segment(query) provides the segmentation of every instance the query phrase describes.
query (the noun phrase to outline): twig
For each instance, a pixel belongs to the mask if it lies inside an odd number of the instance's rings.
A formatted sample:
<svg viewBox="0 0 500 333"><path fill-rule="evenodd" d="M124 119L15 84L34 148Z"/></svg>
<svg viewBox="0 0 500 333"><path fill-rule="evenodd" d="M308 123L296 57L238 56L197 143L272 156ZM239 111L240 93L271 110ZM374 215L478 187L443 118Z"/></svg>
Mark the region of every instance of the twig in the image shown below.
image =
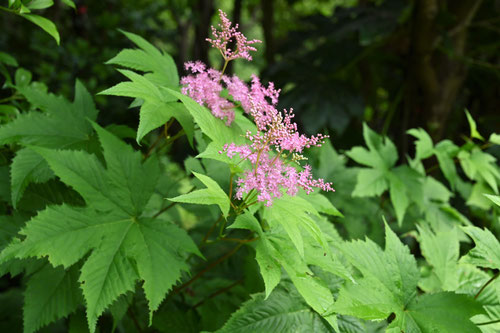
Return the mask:
<svg viewBox="0 0 500 333"><path fill-rule="evenodd" d="M132 320L138 332L142 333L143 331L133 311L131 307L129 305L129 309L128 307L127 312Z"/></svg>
<svg viewBox="0 0 500 333"><path fill-rule="evenodd" d="M236 281L228 286L221 289L211 294L207 297L194 305L192 308L193 309L194 309L203 304L208 300L217 296L231 289L235 286L243 282L243 278L237 281Z"/></svg>
<svg viewBox="0 0 500 333"><path fill-rule="evenodd" d="M200 247L205 244L208 238L212 233L218 223L222 220L223 216L221 215L210 228L203 238L201 242Z"/></svg>
<svg viewBox="0 0 500 333"><path fill-rule="evenodd" d="M245 243L240 243L229 252L224 255L204 268L204 269L199 272L188 281L173 290L171 294L168 297L168 299L179 293L179 292L190 285L206 273L211 270L219 264L227 259L236 253L244 244Z"/></svg>

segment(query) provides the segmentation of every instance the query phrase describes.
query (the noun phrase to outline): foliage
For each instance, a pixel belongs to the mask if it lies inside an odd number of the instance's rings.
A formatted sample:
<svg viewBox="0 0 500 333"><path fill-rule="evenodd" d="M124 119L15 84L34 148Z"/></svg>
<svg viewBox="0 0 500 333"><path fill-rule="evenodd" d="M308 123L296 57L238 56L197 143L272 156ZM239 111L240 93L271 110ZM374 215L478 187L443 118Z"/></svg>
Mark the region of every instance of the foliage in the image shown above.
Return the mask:
<svg viewBox="0 0 500 333"><path fill-rule="evenodd" d="M18 67L17 60L5 53L0 54L6 90L12 91L16 99L2 102L0 176L9 185L0 189L0 273L3 281L19 281L1 294L2 302L23 312L2 311L2 321L11 329L22 326L26 332L55 328L63 330L140 332L157 330L163 332L290 332L294 331L335 332L495 332L500 326L499 187L500 169L489 149L498 144L498 134L480 134L473 118L466 112L471 132L462 145L446 140L435 142L422 127L407 131L415 140L415 155L401 156L392 140L363 124L364 146L356 146L342 153L335 150L330 141L299 156L304 147L315 146L328 137L301 137L295 126L279 127L279 121L292 122L277 113L246 112L244 105L233 104L234 118L232 125L212 115L205 100L197 101L182 93L176 66L171 56L134 33L122 32L138 48L121 50L109 63L128 79L105 90L100 94L130 98L132 108L139 108L137 131L122 124L98 125L98 112L92 96L79 80L75 84L73 101L51 93L27 71ZM285 185L270 204L256 189L239 198L232 190L248 179L235 180L244 173L257 174L261 154L269 154L272 167L277 159L288 166L288 176L309 170L321 179L332 180L337 192L290 191ZM258 152L251 162L244 156L229 158L224 152L224 144L244 145L248 137ZM185 136L188 158L176 161L171 147ZM273 126L259 127L256 116L273 114ZM282 141L262 133L278 129ZM267 96L258 107L274 107ZM31 1L32 9L52 2ZM270 139L259 147L256 135ZM299 165L307 156L312 169ZM218 97L229 98L229 86Z"/></svg>

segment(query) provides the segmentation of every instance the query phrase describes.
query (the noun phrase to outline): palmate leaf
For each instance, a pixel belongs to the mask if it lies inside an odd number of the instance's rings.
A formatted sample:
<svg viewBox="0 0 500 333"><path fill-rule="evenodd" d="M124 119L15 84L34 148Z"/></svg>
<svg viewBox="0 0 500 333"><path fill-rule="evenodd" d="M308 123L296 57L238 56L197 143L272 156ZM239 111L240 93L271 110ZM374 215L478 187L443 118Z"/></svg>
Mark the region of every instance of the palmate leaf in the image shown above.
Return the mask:
<svg viewBox="0 0 500 333"><path fill-rule="evenodd" d="M156 310L166 293L181 275L181 271L188 269L183 256L188 252L200 255L195 245L185 232L169 222L141 217L143 208L153 192L159 170L154 158L142 163L142 156L97 125L93 124L99 136L107 169L92 154L76 151L58 151L42 148L35 148L48 162L55 174L81 194L87 203L87 207L79 208L66 205L50 206L29 221L20 233L25 239L12 242L0 255L0 263L15 258L46 257L53 266L70 267L90 253L82 267L79 279L87 307L87 317L90 331L94 333L98 317L122 294L135 289L137 279L145 280L143 285L151 313Z"/></svg>
<svg viewBox="0 0 500 333"><path fill-rule="evenodd" d="M177 72L177 68L173 59L169 54L160 51L155 47L140 36L126 31L120 31L141 49L125 49L113 58L108 61L107 64L113 64L145 72L150 72L147 76L150 80L161 86L177 87L179 84L179 77Z"/></svg>
<svg viewBox="0 0 500 333"><path fill-rule="evenodd" d="M386 226L386 246L384 252L372 241L356 241L340 246L345 256L364 276L354 284L349 282L341 289L333 310L343 314L350 315L369 320L377 320L386 319L392 312L397 316L388 327L388 331L393 332L457 332L464 328L469 332L481 332L468 318L483 312L481 305L468 296L446 292L416 296L416 289L419 276L415 258L409 253L409 249L402 244L397 236Z"/></svg>

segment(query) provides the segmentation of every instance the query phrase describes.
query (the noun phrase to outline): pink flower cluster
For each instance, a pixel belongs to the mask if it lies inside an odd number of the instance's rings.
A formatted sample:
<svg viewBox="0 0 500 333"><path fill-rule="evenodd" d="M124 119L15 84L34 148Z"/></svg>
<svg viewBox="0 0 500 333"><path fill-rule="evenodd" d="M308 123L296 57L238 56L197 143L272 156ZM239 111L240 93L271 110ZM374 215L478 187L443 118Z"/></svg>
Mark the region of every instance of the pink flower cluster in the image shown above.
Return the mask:
<svg viewBox="0 0 500 333"><path fill-rule="evenodd" d="M222 23L218 25L221 29L219 32L216 28L212 26L212 32L214 39L207 38L206 40L212 44L212 47L217 48L221 53L226 62L232 60L239 58L243 58L250 61L253 59L248 51L256 51L256 48L250 45L257 43L261 43L261 41L256 39L248 41L246 37L242 33L238 31L238 23L233 28L231 23L224 12L219 9L219 16ZM236 50L234 51L228 48L228 44L233 41L236 41Z"/></svg>
<svg viewBox="0 0 500 333"><path fill-rule="evenodd" d="M242 159L250 161L252 168L244 172L242 176L237 182L236 198L242 200L245 194L251 199L255 196L256 201L263 202L269 207L275 198L281 197L283 188L288 195L295 196L301 187L309 194L317 187L325 191L333 191L332 184L321 179L312 179L311 166L307 165L301 171L297 171L295 164L306 158L301 155L305 147L320 146L328 136L319 135L308 137L298 132L297 125L293 121L293 110L285 110L281 114L276 108L280 90L276 90L273 83L263 86L257 76L253 75L250 87L236 76L230 77L197 61L185 63L185 67L193 74L181 78L182 92L201 104L207 106L215 117L226 120L226 125L230 125L235 117L234 108L240 106L247 114L251 115L257 128L257 133L253 134L249 132L245 134L250 143L244 145L226 144L221 152L232 158L237 155ZM237 26L233 28L226 15L220 10L221 32L212 27L215 39L210 41L222 54L226 62L238 58L252 59L247 51L256 51L250 45L258 41L249 41L237 30ZM235 53L226 47L231 38L235 39L237 47ZM231 101L220 95L225 88L229 94Z"/></svg>

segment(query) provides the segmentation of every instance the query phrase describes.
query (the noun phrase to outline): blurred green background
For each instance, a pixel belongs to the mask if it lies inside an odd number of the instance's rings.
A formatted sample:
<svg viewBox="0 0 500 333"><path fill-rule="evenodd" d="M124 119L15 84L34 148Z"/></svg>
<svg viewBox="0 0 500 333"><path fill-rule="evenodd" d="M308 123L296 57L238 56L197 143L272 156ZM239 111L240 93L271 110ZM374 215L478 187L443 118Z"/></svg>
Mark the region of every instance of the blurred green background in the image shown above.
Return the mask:
<svg viewBox="0 0 500 333"><path fill-rule="evenodd" d="M459 139L458 134L467 132L467 122L463 110L467 107L484 133L490 133L500 128L500 0L246 0L92 0L80 1L76 0L76 11L56 0L54 6L38 13L55 22L61 35L60 46L46 33L20 17L0 11L0 49L14 56L21 66L33 72L35 80L46 83L51 91L71 96L75 78L80 78L94 95L120 81L120 74L104 63L123 48L131 46L118 28L141 35L174 57L182 74L184 61L200 59L217 68L221 65L218 55L205 40L209 35L210 25L218 23L217 8L224 9L233 22L240 22L241 30L249 37L263 40L252 62L238 61L229 69L247 80L252 73L260 74L264 81L274 81L277 87L282 89L280 108L294 108L298 121L307 133L328 132L337 148L346 148L361 143L361 125L364 120L377 131L388 135L395 141L402 157L412 148L405 133L408 128L422 127L429 131L434 139ZM137 113L128 109L127 101L122 98L95 96L101 112L101 122L128 124L135 128Z"/></svg>

